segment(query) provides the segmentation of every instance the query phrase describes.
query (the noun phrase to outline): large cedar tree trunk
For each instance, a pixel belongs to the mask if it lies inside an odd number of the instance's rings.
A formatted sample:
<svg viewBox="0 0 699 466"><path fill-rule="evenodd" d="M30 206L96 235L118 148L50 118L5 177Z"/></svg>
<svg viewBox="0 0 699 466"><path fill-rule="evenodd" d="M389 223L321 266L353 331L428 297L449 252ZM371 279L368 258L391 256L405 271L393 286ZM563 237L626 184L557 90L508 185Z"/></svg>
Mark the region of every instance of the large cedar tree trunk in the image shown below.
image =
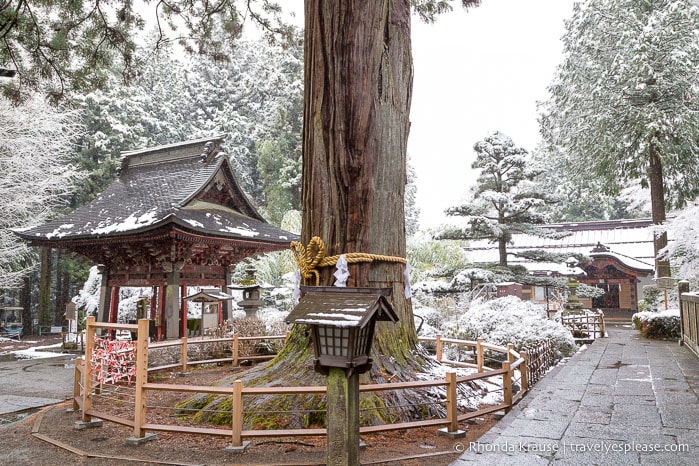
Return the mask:
<svg viewBox="0 0 699 466"><path fill-rule="evenodd" d="M358 1L306 0L304 129L303 134L303 212L302 243L307 244L314 235L326 242L327 255L356 252L405 257L404 190L406 179L406 150L412 82L412 63L410 43L410 17L408 0ZM377 326L372 353L374 361L371 371L363 376L364 381L387 382L413 379L416 373L432 369L436 363L418 346L411 305L404 295L404 264L374 262L369 264L351 265L348 286L392 287L392 306L401 320L397 324L381 323ZM286 386L323 385L326 379L313 371L313 357L306 326L296 325L283 349L273 361L237 375L247 385ZM316 416L315 410L325 402L314 395L271 397L254 401L245 414L246 425L285 427L322 423L324 415ZM436 410L432 391L403 391L363 394L360 403L367 410L361 421L370 424L388 419L410 420ZM217 400L206 405L195 418L230 423L228 416L213 419L209 413L229 406ZM334 268L321 269L321 285L332 285ZM290 412L303 413L310 409L310 413L303 418L269 413ZM180 407L202 407L200 396ZM219 383L229 385L230 379Z"/></svg>
<svg viewBox="0 0 699 466"><path fill-rule="evenodd" d="M413 72L410 37L410 8L407 0L389 0L365 2L308 0L305 11L305 75L302 202L303 206L302 243L307 244L314 235L326 242L327 255L360 252L405 257L404 193L406 181L407 144ZM404 298L404 264L376 262L351 265L348 286L393 287L392 303L400 319L397 325L383 326L377 335L377 345L386 352L402 354L415 346L416 336L410 303ZM326 268L321 275L321 285L333 285L332 268Z"/></svg>
<svg viewBox="0 0 699 466"><path fill-rule="evenodd" d="M52 252L50 248L46 247L41 247L40 284L39 309L38 313L39 327L52 326L51 301L52 279L51 275L53 267Z"/></svg>

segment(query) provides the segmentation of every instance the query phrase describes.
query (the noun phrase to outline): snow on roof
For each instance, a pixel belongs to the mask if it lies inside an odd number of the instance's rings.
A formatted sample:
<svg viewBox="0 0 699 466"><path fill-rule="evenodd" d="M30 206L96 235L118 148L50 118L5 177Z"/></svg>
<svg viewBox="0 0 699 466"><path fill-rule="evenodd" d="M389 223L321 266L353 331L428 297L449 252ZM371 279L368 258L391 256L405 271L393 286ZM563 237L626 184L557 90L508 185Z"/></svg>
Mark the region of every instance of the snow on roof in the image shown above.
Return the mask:
<svg viewBox="0 0 699 466"><path fill-rule="evenodd" d="M608 256L614 258L620 262L624 265L630 268L638 270L646 270L650 272L654 271L654 266L646 262L630 257L619 254L612 251L607 251L609 252L589 253L591 258L597 257Z"/></svg>
<svg viewBox="0 0 699 466"><path fill-rule="evenodd" d="M291 323L298 323L314 325L327 325L339 327L364 327L371 318L377 313L377 320L389 320L395 322L398 318L389 303L383 295L372 292L362 292L352 288L343 288L327 289L333 287L318 287L325 289L306 293L285 320Z"/></svg>
<svg viewBox="0 0 699 466"><path fill-rule="evenodd" d="M138 163L124 162L119 176L102 194L89 203L63 217L39 226L12 230L21 237L34 242L80 239L91 239L112 236L134 235L173 223L198 234L226 238L252 240L273 244L286 244L298 236L267 223L250 202L238 185L227 157L221 155L218 137L197 140L125 153L125 160L138 159ZM226 193L226 200L220 202L207 196L207 190Z"/></svg>
<svg viewBox="0 0 699 466"><path fill-rule="evenodd" d="M652 223L650 219L602 221L553 224L546 227L558 231L569 231L570 235L559 239L545 238L519 233L512 234L512 243L507 245L508 263L524 266L531 271L541 271L548 270L559 274L566 264L544 263L534 263L515 255L524 251L537 250L569 255L578 254L592 257L594 254L611 256L628 267L639 270L653 270L654 258L653 234ZM499 260L498 244L487 240L471 241L464 249L469 260L474 263L493 263ZM606 246L609 251L598 253L591 252L599 244Z"/></svg>

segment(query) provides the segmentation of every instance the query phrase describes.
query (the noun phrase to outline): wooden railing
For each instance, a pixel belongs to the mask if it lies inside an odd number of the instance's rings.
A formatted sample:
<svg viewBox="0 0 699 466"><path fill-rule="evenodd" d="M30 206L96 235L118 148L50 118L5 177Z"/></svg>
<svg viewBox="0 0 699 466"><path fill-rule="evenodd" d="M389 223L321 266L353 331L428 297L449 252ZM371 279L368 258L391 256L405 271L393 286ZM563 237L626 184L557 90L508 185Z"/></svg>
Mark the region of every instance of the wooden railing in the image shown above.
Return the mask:
<svg viewBox="0 0 699 466"><path fill-rule="evenodd" d="M679 283L680 308L681 342L685 345L699 357L699 294L689 292L689 283L684 281Z"/></svg>
<svg viewBox="0 0 699 466"><path fill-rule="evenodd" d="M606 332L604 319L604 315L602 311L594 313L571 315L561 315L561 323L570 330L576 342L591 342L598 338L606 336Z"/></svg>
<svg viewBox="0 0 699 466"><path fill-rule="evenodd" d="M189 366L200 364L231 363L234 367L238 366L241 360L254 361L262 361L272 359L276 354L256 354L252 351L243 351L243 347L244 343L280 340L285 340L288 335L261 336L254 336L246 337L235 334L233 336L221 338L205 338L189 339L185 337L179 340L166 341L148 344L149 351L154 350L161 350L170 347L179 347L179 362L170 364L152 365L147 370L153 371L176 368L180 368L182 372L186 372ZM218 343L222 344L230 349L231 353L231 357L194 360L190 360L188 356L188 349L193 345L210 345ZM249 350L253 345L247 345Z"/></svg>
<svg viewBox="0 0 699 466"><path fill-rule="evenodd" d="M74 397L74 409L81 410L83 422L88 422L95 417L131 427L135 438L143 438L148 431L175 432L229 437L233 447L241 446L244 438L291 436L326 435L326 428L304 428L280 430L243 430L243 415L245 411L245 398L262 395L325 394L326 386L274 387L245 387L242 381L236 380L230 387L196 386L148 382L148 319L139 320L138 325L97 323L92 316L87 322L85 356L76 362ZM464 376L457 376L455 372L448 372L444 379L361 385L360 392L369 392L395 390L413 390L434 387L442 387L446 394L445 404L445 417L406 422L361 427L359 432L364 433L432 426L445 426L448 432L458 432L458 423L470 419L501 410L507 411L526 394L529 386L526 354L515 351L512 345L505 347L486 343L482 340L472 341L449 339L438 336L433 339L420 338L424 341L434 341L438 350L437 357L441 362L455 366L474 367L478 372ZM109 386L99 383L93 367L95 333L97 329L124 329L137 332L138 339L132 345L133 357L127 359L134 367L133 388L125 398L119 400L119 404L133 403L133 415L129 417L114 414L94 408L94 397L101 396L108 400ZM147 392L165 391L195 394L213 394L231 397L231 426L226 428L163 424L148 421ZM491 380L494 376L502 379L502 403L483 407L471 412L458 413L458 385L479 380ZM470 347L475 355L475 363L446 360L443 356L443 344L459 345ZM497 352L502 360L498 368L486 367L486 352ZM115 385L114 393L125 390L122 382ZM183 361L186 361L186 351L181 351ZM186 342L171 343L187 347ZM271 337L258 337L265 340Z"/></svg>

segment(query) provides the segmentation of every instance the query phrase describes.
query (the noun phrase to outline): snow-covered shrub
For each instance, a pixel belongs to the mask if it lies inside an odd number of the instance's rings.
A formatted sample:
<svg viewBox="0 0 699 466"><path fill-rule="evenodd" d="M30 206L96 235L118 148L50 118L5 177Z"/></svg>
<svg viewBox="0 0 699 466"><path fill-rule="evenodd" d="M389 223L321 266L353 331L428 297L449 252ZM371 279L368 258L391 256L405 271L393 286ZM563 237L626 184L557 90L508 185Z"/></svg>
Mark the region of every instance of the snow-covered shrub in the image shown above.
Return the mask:
<svg viewBox="0 0 699 466"><path fill-rule="evenodd" d="M289 329L289 325L284 322L284 320L289 313L288 311L272 307L265 307L257 311L257 316L265 325L265 334L272 335L280 335L285 333Z"/></svg>
<svg viewBox="0 0 699 466"><path fill-rule="evenodd" d="M425 337L433 337L442 332L441 328L444 322L444 318L442 312L432 307L422 305L417 301L413 299L413 311L416 329L418 330L418 336Z"/></svg>
<svg viewBox="0 0 699 466"><path fill-rule="evenodd" d="M140 299L146 297L152 297L152 288L128 287L121 287L119 290L119 304L117 321L121 323L126 323L137 319L137 304Z"/></svg>
<svg viewBox="0 0 699 466"><path fill-rule="evenodd" d="M680 319L680 313L679 309L670 309L670 310L658 312L640 312L633 314L632 319L634 325L645 337L653 339L670 339L675 340L681 338Z"/></svg>
<svg viewBox="0 0 699 466"><path fill-rule="evenodd" d="M554 345L556 358L572 355L577 349L575 342L569 330L557 321L549 320L543 307L527 301L523 301L515 296L508 296L497 299L476 303L451 326L450 333L460 339L475 340L482 337L486 342L504 346L510 343L514 345L517 349L532 346L546 339L551 339Z"/></svg>
<svg viewBox="0 0 699 466"><path fill-rule="evenodd" d="M643 299L639 301L639 311L652 311L660 302L663 298L664 294L662 290L653 285L647 285L642 287L642 293Z"/></svg>

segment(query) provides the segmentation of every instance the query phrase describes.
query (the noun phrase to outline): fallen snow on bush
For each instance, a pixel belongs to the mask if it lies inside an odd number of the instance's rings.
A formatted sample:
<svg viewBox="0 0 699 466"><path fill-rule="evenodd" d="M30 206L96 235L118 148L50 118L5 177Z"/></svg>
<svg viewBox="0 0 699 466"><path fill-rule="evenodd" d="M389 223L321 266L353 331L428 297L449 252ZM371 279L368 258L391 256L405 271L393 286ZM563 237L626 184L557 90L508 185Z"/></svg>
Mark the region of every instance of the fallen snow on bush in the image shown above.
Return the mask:
<svg viewBox="0 0 699 466"><path fill-rule="evenodd" d="M483 338L487 343L505 346L510 343L518 349L532 346L546 339L552 339L557 359L571 355L577 350L575 342L569 330L559 322L548 319L544 308L528 301L523 301L513 295L483 302L474 302L471 308L459 317L457 321L450 326L450 334L462 339L473 340Z"/></svg>
<svg viewBox="0 0 699 466"><path fill-rule="evenodd" d="M660 339L677 339L681 337L680 324L680 309L669 309L669 310L657 312L648 311L635 313L631 318L636 328L645 336L649 338Z"/></svg>

